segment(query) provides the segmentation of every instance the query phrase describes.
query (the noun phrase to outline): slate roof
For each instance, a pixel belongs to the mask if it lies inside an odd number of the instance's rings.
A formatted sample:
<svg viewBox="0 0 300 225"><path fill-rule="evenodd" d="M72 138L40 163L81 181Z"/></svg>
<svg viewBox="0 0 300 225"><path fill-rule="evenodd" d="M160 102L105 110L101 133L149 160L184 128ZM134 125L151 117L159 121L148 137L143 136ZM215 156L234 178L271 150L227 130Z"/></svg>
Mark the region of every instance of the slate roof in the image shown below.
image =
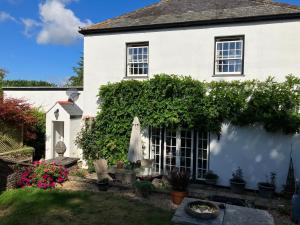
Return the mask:
<svg viewBox="0 0 300 225"><path fill-rule="evenodd" d="M74 118L81 117L83 113L82 109L76 104L68 101L58 101L58 105L59 103L63 109L70 115L70 118Z"/></svg>
<svg viewBox="0 0 300 225"><path fill-rule="evenodd" d="M83 34L107 32L114 31L129 30L134 28L138 29L142 29L159 27L159 25L168 25L172 28L171 24L184 25L185 23L211 21L219 22L229 20L233 20L250 18L258 20L261 19L261 20L276 16L292 17L296 15L300 19L300 7L284 3L274 2L271 0L161 0L160 2L124 15L95 24L81 29L79 32Z"/></svg>

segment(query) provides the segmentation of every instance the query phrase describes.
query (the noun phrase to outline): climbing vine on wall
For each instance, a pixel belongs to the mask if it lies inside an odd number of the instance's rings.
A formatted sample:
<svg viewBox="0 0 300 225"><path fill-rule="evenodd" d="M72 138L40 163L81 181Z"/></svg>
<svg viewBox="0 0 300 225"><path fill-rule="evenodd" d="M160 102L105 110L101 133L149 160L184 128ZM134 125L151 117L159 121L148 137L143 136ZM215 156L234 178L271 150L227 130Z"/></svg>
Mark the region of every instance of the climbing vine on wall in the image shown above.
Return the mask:
<svg viewBox="0 0 300 225"><path fill-rule="evenodd" d="M156 76L152 79L143 81L128 80L106 85L100 88L99 97L101 101L98 114L91 124L83 128L77 139L77 143L83 150L85 159L107 158L110 163L114 163L118 160L126 160L132 121L134 116L138 116L143 127L183 127L204 130L220 134L223 123L231 123L235 125L244 126L262 125L269 132L282 132L288 134L300 132L300 116L299 112L300 98L297 88L300 84L300 79L293 76L287 76L285 81L280 83L271 78L263 82L254 80L250 81L235 81L229 82L223 81L206 83L188 77L162 74Z"/></svg>

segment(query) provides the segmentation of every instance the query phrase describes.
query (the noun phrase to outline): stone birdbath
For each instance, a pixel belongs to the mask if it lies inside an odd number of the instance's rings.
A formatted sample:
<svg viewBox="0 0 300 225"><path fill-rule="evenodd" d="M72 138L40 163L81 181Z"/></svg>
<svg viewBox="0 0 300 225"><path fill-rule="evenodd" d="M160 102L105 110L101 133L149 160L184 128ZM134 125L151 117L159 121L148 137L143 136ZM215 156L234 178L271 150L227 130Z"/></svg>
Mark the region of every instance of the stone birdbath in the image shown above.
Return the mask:
<svg viewBox="0 0 300 225"><path fill-rule="evenodd" d="M70 168L77 165L77 163L79 160L79 158L64 157L65 151L66 153L67 148L64 142L62 141L60 141L56 143L55 147L55 151L58 155L58 157L45 161L48 163L54 163L54 164L59 166L63 166L67 168Z"/></svg>
<svg viewBox="0 0 300 225"><path fill-rule="evenodd" d="M187 212L186 207L191 203L199 201L199 199L189 198L185 198L181 204L177 209L172 219L172 224L189 225L274 225L274 221L273 218L267 211L250 208L237 206L215 202L211 202L211 205L215 205L219 206L219 211L216 217L206 218L199 218L194 216Z"/></svg>

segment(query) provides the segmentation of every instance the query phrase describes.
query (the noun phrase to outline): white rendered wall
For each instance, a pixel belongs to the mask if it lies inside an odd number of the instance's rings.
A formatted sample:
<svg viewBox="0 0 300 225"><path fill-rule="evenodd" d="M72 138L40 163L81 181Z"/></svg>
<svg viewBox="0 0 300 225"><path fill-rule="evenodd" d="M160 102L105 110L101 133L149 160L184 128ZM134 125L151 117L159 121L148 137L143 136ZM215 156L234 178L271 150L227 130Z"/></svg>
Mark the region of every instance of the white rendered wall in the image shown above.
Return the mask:
<svg viewBox="0 0 300 225"><path fill-rule="evenodd" d="M67 90L39 90L29 89L27 90L4 90L4 94L6 98L7 97L22 99L27 101L35 107L39 107L46 112L58 101L64 101L68 100ZM76 103L82 109L83 105L82 91L79 91L80 95Z"/></svg>
<svg viewBox="0 0 300 225"><path fill-rule="evenodd" d="M275 22L217 26L166 30L121 33L94 35L85 36L84 41L85 72L84 81L85 86L84 99L84 115L91 116L95 115L97 108L97 96L100 86L112 82L122 81L126 74L126 43L149 41L149 71L150 77L155 74L165 73L172 74L190 75L195 79L211 81L223 79L227 80L238 79L257 79L264 80L270 75L276 76L277 80L282 81L286 75L290 74L299 75L300 71L300 46L299 42L300 28L300 21L287 21L283 22ZM214 60L214 45L215 37L222 36L231 36L234 35L245 35L245 76L227 77L222 78L213 76Z"/></svg>
<svg viewBox="0 0 300 225"><path fill-rule="evenodd" d="M244 128L227 125L223 125L221 138L218 141L217 137L211 137L210 152L210 168L219 175L219 185L229 186L229 180L231 177L233 171L240 166L243 170L245 178L247 182L247 188L253 189L257 189L257 182L265 181L265 176L270 174L270 172L277 172L277 191L281 190L286 181L290 157L291 145L293 145L293 158L296 178L300 178L300 135L294 135L292 136L266 132L263 128L259 127L249 128Z"/></svg>

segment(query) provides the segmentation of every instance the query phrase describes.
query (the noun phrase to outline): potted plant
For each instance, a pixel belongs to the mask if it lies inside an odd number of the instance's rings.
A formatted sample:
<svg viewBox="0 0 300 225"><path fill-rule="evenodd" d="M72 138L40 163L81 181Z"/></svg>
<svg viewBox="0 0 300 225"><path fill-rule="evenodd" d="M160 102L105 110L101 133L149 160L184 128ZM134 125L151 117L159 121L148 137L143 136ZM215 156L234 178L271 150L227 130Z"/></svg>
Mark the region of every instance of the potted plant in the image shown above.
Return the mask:
<svg viewBox="0 0 300 225"><path fill-rule="evenodd" d="M104 178L100 180L99 180L97 184L98 184L98 189L101 191L107 191L109 187L109 180L108 178Z"/></svg>
<svg viewBox="0 0 300 225"><path fill-rule="evenodd" d="M141 196L145 198L147 198L151 193L154 189L154 187L152 183L148 181L136 181L134 184L134 185L136 192L137 193Z"/></svg>
<svg viewBox="0 0 300 225"><path fill-rule="evenodd" d="M260 182L258 183L259 193L260 196L266 198L272 198L275 192L276 186L276 173L272 172L270 174L270 180L268 176L266 176L266 181L264 182Z"/></svg>
<svg viewBox="0 0 300 225"><path fill-rule="evenodd" d="M172 201L175 205L176 203L178 206L187 195L187 187L189 183L190 179L190 174L185 171L181 171L177 168L172 170L169 176L169 181L172 187L172 191L173 190L171 193Z"/></svg>
<svg viewBox="0 0 300 225"><path fill-rule="evenodd" d="M218 180L219 176L212 171L210 169L205 175L205 182L208 184L212 185L216 185Z"/></svg>
<svg viewBox="0 0 300 225"><path fill-rule="evenodd" d="M230 184L231 190L233 193L242 194L244 191L246 183L244 179L243 178L243 173L241 168L239 166L238 169L232 173L232 178L230 180Z"/></svg>

